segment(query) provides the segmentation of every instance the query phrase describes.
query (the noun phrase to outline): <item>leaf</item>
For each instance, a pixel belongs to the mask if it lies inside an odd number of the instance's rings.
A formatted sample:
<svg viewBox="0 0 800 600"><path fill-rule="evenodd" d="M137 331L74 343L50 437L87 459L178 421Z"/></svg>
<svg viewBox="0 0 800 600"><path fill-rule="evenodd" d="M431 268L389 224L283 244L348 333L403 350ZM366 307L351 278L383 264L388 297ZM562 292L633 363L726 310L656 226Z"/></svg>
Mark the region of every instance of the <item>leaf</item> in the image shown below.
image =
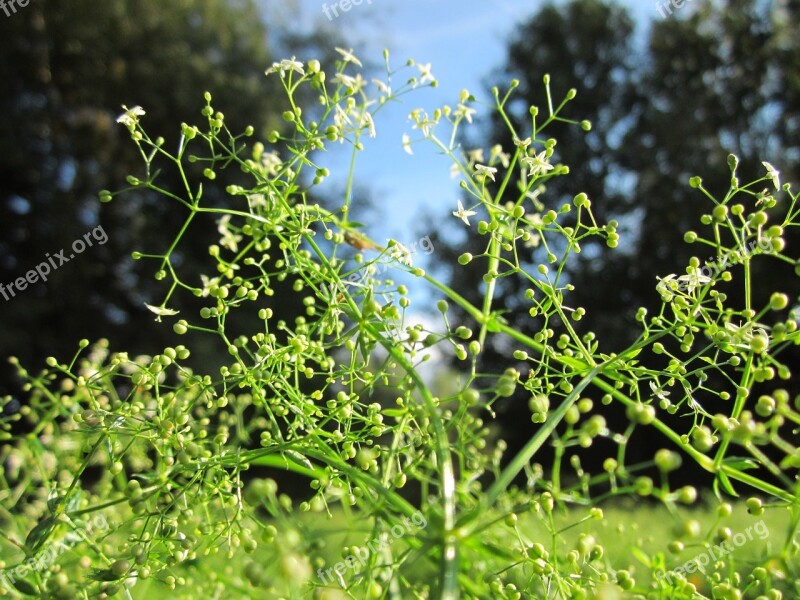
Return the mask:
<svg viewBox="0 0 800 600"><path fill-rule="evenodd" d="M735 497L739 497L739 494L735 490L732 485L727 475L722 471L718 472L718 473L714 483L715 487L718 481L722 486L727 493Z"/></svg>
<svg viewBox="0 0 800 600"><path fill-rule="evenodd" d="M489 315L489 319L486 325L488 331L494 333L499 332L502 325L507 325L508 321L500 315L500 311L494 312Z"/></svg>
<svg viewBox="0 0 800 600"><path fill-rule="evenodd" d="M31 530L26 539L25 544L27 552L31 555L36 554L43 544L49 538L57 523L56 517L48 516L42 520Z"/></svg>
<svg viewBox="0 0 800 600"><path fill-rule="evenodd" d="M800 453L796 453L792 455L788 455L781 461L780 466L783 469L794 467L796 468L800 468Z"/></svg>
<svg viewBox="0 0 800 600"><path fill-rule="evenodd" d="M293 450L286 450L285 454L295 462L304 466L310 470L314 470L313 464L304 456L298 452Z"/></svg>
<svg viewBox="0 0 800 600"><path fill-rule="evenodd" d="M630 549L631 553L643 564L649 568L652 568L653 564L651 558L646 554L642 550L635 546L631 546Z"/></svg>
<svg viewBox="0 0 800 600"><path fill-rule="evenodd" d="M98 581L108 582L121 580L122 576L116 574L110 569L92 569L91 573L89 574L89 578Z"/></svg>
<svg viewBox="0 0 800 600"><path fill-rule="evenodd" d="M723 461L724 465L743 471L759 468L759 463L755 459L748 457L730 456L732 457L726 457Z"/></svg>
<svg viewBox="0 0 800 600"><path fill-rule="evenodd" d="M39 593L35 586L25 580L12 580L12 583L16 589L24 595L36 597L39 596Z"/></svg>
<svg viewBox="0 0 800 600"><path fill-rule="evenodd" d="M382 414L388 417L397 418L401 418L409 413L404 409L386 409L381 411L381 415Z"/></svg>

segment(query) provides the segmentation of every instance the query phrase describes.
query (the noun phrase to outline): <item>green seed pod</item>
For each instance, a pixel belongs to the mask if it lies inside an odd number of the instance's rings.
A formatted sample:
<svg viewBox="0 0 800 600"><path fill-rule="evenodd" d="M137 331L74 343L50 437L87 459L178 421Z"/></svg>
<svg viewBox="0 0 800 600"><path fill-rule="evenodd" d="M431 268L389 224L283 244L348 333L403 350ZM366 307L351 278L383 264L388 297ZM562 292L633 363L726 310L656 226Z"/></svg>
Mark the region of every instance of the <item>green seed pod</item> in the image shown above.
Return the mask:
<svg viewBox="0 0 800 600"><path fill-rule="evenodd" d="M760 499L755 497L750 497L746 501L747 512L752 515L756 516L760 516L764 512L763 503Z"/></svg>
<svg viewBox="0 0 800 600"><path fill-rule="evenodd" d="M662 449L656 452L654 460L657 467L663 472L667 473L681 467L682 459L680 455L667 449Z"/></svg>

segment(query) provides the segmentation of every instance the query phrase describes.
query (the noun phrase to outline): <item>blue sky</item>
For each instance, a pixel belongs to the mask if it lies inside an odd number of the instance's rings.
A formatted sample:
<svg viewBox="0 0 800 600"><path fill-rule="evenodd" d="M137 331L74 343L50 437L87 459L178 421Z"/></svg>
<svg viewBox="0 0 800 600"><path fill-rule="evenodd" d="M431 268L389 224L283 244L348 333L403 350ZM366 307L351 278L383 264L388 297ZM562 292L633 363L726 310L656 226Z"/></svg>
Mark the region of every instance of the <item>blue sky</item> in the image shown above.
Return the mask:
<svg viewBox="0 0 800 600"><path fill-rule="evenodd" d="M298 0L296 4L270 5L267 11L269 22L276 26L306 29L320 23L334 27L360 58L381 64L383 48L388 48L393 67L412 57L419 63L430 63L439 85L436 89L427 88L404 97L402 103L383 108L376 119L377 138L366 140L366 149L357 159L356 182L373 199L375 210L352 218L366 222L368 232L374 239L382 241L391 237L408 244L443 226L455 231L464 225L454 217L448 217L459 199L458 183L449 177L449 161L425 144L414 145L414 156L406 155L401 146L402 133L414 133L406 117L413 108L421 107L429 112L445 103L455 106L461 88L467 88L480 100L487 101L487 82L503 65L508 41L516 27L545 5L544 1L487 0L479 2L452 0L370 0L364 0L346 12L338 9L339 16L329 20L323 11L323 3L329 7L328 14L333 15L332 5L342 0ZM331 156L323 158L335 175L325 184L329 190L341 185L350 159L348 146L329 145ZM621 1L641 23L659 16L654 0Z"/></svg>

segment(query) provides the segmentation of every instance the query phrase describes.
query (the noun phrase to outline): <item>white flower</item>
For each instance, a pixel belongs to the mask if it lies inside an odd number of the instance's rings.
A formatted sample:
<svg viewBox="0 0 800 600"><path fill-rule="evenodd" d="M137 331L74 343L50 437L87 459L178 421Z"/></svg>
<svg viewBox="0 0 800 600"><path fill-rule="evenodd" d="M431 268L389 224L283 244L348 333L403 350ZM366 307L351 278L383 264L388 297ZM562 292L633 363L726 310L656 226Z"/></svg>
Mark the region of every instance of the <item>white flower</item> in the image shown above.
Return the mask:
<svg viewBox="0 0 800 600"><path fill-rule="evenodd" d="M412 254L410 250L405 246L398 242L391 248L391 256L396 260L402 264L409 266L413 266L412 261Z"/></svg>
<svg viewBox="0 0 800 600"><path fill-rule="evenodd" d="M542 203L538 199L539 197L546 189L544 185L539 185L534 189L530 191L525 192L525 197L529 199L536 205Z"/></svg>
<svg viewBox="0 0 800 600"><path fill-rule="evenodd" d="M477 112L475 108L468 107L462 104L458 104L457 109L454 113L455 116L459 118L463 118L469 123L473 123L472 119L473 115Z"/></svg>
<svg viewBox="0 0 800 600"><path fill-rule="evenodd" d="M296 60L295 55L290 59L285 59L279 62L275 62L265 73L268 75L275 72L279 72L280 76L284 78L286 71L297 71L301 76L305 74L302 62Z"/></svg>
<svg viewBox="0 0 800 600"><path fill-rule="evenodd" d="M459 199L458 204L458 211L453 211L453 215L459 218L468 226L470 226L468 219L469 216L473 216L477 214L475 211L469 210L465 210L463 206L461 201Z"/></svg>
<svg viewBox="0 0 800 600"><path fill-rule="evenodd" d="M471 164L484 162L484 156L482 148L478 148L468 152L467 155L468 160Z"/></svg>
<svg viewBox="0 0 800 600"><path fill-rule="evenodd" d="M654 396L661 400L668 401L667 397L670 395L670 392L664 390L657 385L656 382L651 380L649 383L652 392L653 392Z"/></svg>
<svg viewBox="0 0 800 600"><path fill-rule="evenodd" d="M680 283L679 288L690 293L698 286L711 282L711 277L702 274L702 269L694 269L691 274L683 275L679 276L676 280Z"/></svg>
<svg viewBox="0 0 800 600"><path fill-rule="evenodd" d="M547 172L555 168L550 164L548 163L545 150L531 157L526 157L521 160L522 163L529 168L528 176L533 177Z"/></svg>
<svg viewBox="0 0 800 600"><path fill-rule="evenodd" d="M279 169L283 164L277 151L263 152L261 161L267 173L272 176L277 175Z"/></svg>
<svg viewBox="0 0 800 600"><path fill-rule="evenodd" d="M424 84L429 81L433 82L437 81L431 72L431 63L426 64L417 64L417 66L420 71L421 75L420 84Z"/></svg>
<svg viewBox="0 0 800 600"><path fill-rule="evenodd" d="M164 307L158 307L147 304L144 304L148 309L157 315L156 321L161 321L161 316L171 316L175 315L179 313L179 311L171 309Z"/></svg>
<svg viewBox="0 0 800 600"><path fill-rule="evenodd" d="M220 241L220 245L233 252L238 252L238 242L243 239L241 235L235 234L230 230L229 225L231 215L228 214L223 216L218 223L218 232L221 236Z"/></svg>
<svg viewBox="0 0 800 600"><path fill-rule="evenodd" d="M657 278L659 281L656 287L656 290L665 302L671 301L678 286L675 274L670 274L662 278Z"/></svg>
<svg viewBox="0 0 800 600"><path fill-rule="evenodd" d="M391 87L382 81L377 79L373 79L372 81L378 88L382 94L391 95Z"/></svg>
<svg viewBox="0 0 800 600"><path fill-rule="evenodd" d="M490 157L489 161L491 165L498 159L504 168L508 168L510 161L510 154L503 152L501 144L497 144L491 148L490 153Z"/></svg>
<svg viewBox="0 0 800 600"><path fill-rule="evenodd" d="M519 147L524 149L528 147L532 141L530 137L523 139L525 140L521 140L516 136L513 137L513 142L515 146Z"/></svg>
<svg viewBox="0 0 800 600"><path fill-rule="evenodd" d="M413 155L413 152L410 146L410 138L407 134L403 134L402 139L402 146L405 152L409 154L409 155Z"/></svg>
<svg viewBox="0 0 800 600"><path fill-rule="evenodd" d="M361 67L363 66L359 59L353 54L353 49L347 50L340 48L336 47L335 50L340 54L341 54L345 63L351 62Z"/></svg>
<svg viewBox="0 0 800 600"><path fill-rule="evenodd" d="M765 161L762 161L763 166L767 169L767 176L773 183L777 191L780 189L779 171L774 168L771 164Z"/></svg>
<svg viewBox="0 0 800 600"><path fill-rule="evenodd" d="M201 297L208 297L210 293L210 288L212 284L217 284L220 280L217 278L211 279L207 276L203 274L200 275L202 284Z"/></svg>
<svg viewBox="0 0 800 600"><path fill-rule="evenodd" d="M146 114L145 110L140 106L137 105L130 109L129 109L124 105L121 107L126 111L117 118L116 122L124 125L129 128L132 128L136 126L140 117Z"/></svg>
<svg viewBox="0 0 800 600"><path fill-rule="evenodd" d="M495 174L498 168L490 167L480 164L475 164L474 168L475 172L474 176L477 178L482 178L483 182L487 177L494 181L495 181Z"/></svg>
<svg viewBox="0 0 800 600"><path fill-rule="evenodd" d="M332 83L344 85L347 88L355 88L356 84L356 81L354 77L343 73L338 73L331 79Z"/></svg>
<svg viewBox="0 0 800 600"><path fill-rule="evenodd" d="M342 73L338 73L332 78L332 82L336 84L342 84L347 89L348 93L356 93L366 86L367 82L363 78L360 73L353 77Z"/></svg>
<svg viewBox="0 0 800 600"><path fill-rule="evenodd" d="M352 125L352 123L347 113L343 110L339 104L336 104L335 107L334 122L337 128L343 130L345 124Z"/></svg>
<svg viewBox="0 0 800 600"><path fill-rule="evenodd" d="M267 202L267 197L261 193L251 194L248 197L248 201L251 208L266 208L268 203Z"/></svg>
<svg viewBox="0 0 800 600"><path fill-rule="evenodd" d="M431 127L438 124L438 119L430 119L426 111L414 110L410 116L415 122L412 128L422 130L423 135L427 137L430 133Z"/></svg>
<svg viewBox="0 0 800 600"><path fill-rule="evenodd" d="M372 139L376 137L376 130L373 118L371 114L368 110L364 110L361 119L361 126L366 126L368 129L369 135Z"/></svg>

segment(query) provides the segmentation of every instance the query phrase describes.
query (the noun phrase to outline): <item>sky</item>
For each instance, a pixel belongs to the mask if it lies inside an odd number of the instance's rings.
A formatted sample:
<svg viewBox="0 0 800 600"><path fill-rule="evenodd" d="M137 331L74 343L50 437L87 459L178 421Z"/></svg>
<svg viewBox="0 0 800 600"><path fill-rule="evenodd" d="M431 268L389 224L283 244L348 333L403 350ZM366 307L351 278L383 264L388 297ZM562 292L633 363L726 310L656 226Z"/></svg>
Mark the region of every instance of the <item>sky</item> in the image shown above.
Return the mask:
<svg viewBox="0 0 800 600"><path fill-rule="evenodd" d="M355 178L357 186L372 198L374 209L351 218L365 223L368 235L380 242L392 237L408 246L441 226L454 232L465 225L451 215L460 196L457 181L450 178L450 162L427 143L413 145L413 157L404 152L400 142L404 133L416 137L407 118L412 109L420 107L429 113L445 103L456 106L460 90L467 88L479 101L488 102L489 81L494 82L504 63L508 43L517 27L545 5L544 0L485 0L480 2L457 0L363 0L346 11L341 10L341 0L298 0L297 4L271 4L267 11L268 24L305 31L319 23L335 28L360 59L381 65L383 48L389 49L391 65L398 66L410 57L419 63L429 63L439 85L434 89L426 88L405 96L400 104L384 107L376 117L377 138L365 140L365 150L357 158ZM330 191L342 187L350 159L350 146L331 144L325 160L333 175L324 185ZM620 0L641 24L660 17L655 0ZM488 114L488 109L479 107L479 116ZM409 76L418 74L417 69L409 69Z"/></svg>

